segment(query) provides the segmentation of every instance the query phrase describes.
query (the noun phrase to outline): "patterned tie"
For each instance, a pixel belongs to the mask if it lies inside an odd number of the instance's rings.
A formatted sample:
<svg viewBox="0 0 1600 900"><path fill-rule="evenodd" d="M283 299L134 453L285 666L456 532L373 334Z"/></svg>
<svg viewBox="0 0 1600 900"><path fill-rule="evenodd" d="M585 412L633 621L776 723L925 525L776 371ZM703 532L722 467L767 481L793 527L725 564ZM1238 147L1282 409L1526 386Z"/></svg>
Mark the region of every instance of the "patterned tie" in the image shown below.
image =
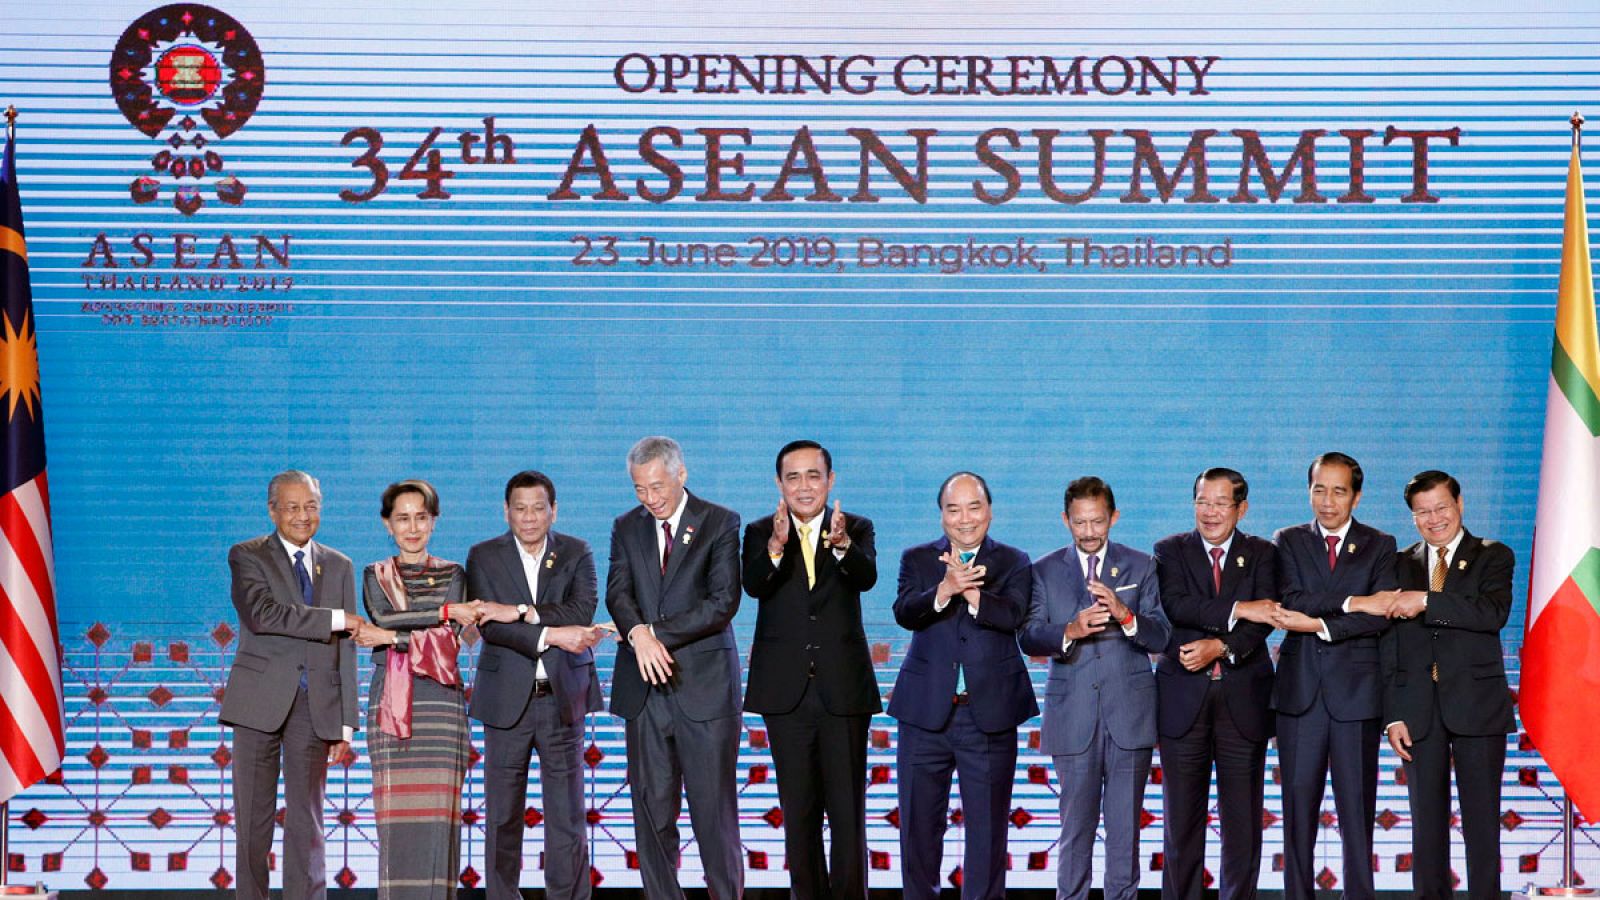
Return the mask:
<svg viewBox="0 0 1600 900"><path fill-rule="evenodd" d="M1439 547L1436 563L1431 573L1429 590L1434 592L1443 591L1448 570L1447 561L1448 547Z"/></svg>
<svg viewBox="0 0 1600 900"><path fill-rule="evenodd" d="M661 559L661 575L665 574L673 547L672 530L670 521L663 521L661 525L665 538Z"/></svg>
<svg viewBox="0 0 1600 900"><path fill-rule="evenodd" d="M304 605L314 606L313 589L313 583L304 562L305 550L297 550L294 554L294 568L301 591Z"/></svg>
<svg viewBox="0 0 1600 900"><path fill-rule="evenodd" d="M1338 557L1338 547L1340 539L1337 535L1327 535L1325 539L1328 549L1328 561L1330 572L1336 568Z"/></svg>
<svg viewBox="0 0 1600 900"><path fill-rule="evenodd" d="M801 554L805 566L808 582L808 588L815 588L815 548L811 539L812 529L808 524L800 524L799 529L801 540Z"/></svg>
<svg viewBox="0 0 1600 900"><path fill-rule="evenodd" d="M1098 575L1099 567L1098 569L1099 560L1097 555L1090 555L1088 558L1088 570L1086 580L1086 584L1092 584L1099 581Z"/></svg>

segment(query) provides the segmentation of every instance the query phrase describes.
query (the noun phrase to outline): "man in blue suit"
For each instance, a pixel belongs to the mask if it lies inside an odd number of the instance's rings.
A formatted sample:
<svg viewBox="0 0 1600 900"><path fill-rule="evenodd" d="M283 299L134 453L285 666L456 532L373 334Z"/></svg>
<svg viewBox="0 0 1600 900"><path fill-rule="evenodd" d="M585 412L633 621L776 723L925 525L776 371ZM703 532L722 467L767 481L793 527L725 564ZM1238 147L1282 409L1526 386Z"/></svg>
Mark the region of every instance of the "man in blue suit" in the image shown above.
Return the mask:
<svg viewBox="0 0 1600 900"><path fill-rule="evenodd" d="M990 491L981 476L960 471L947 479L938 492L945 538L907 549L902 556L894 612L898 624L914 633L894 687L888 713L899 721L897 764L903 894L906 900L934 900L939 894L952 771L958 775L967 837L960 882L963 900L998 900L1005 895L1006 831L1017 757L1017 726L1039 712L1024 662L1017 648L1016 631L1025 619L1031 581L1028 555L987 537L992 516Z"/></svg>
<svg viewBox="0 0 1600 900"><path fill-rule="evenodd" d="M1381 711L1381 691L1378 636L1389 624L1384 615L1397 596L1396 539L1351 518L1361 496L1363 473L1358 462L1346 454L1328 451L1313 461L1308 471L1309 497L1316 521L1277 531L1280 607L1272 622L1289 633L1282 644L1273 698L1282 779L1284 838L1284 891L1286 900L1310 900L1315 889L1315 849L1325 788L1330 771L1343 850L1344 897L1354 900L1370 900L1374 895L1372 853Z"/></svg>
<svg viewBox="0 0 1600 900"><path fill-rule="evenodd" d="M1203 872L1212 769L1215 765L1222 850L1218 900L1255 900L1260 869L1266 747L1274 729L1270 702L1274 675L1266 641L1277 606L1277 555L1271 542L1237 530L1248 509L1248 485L1241 473L1229 468L1210 468L1196 478L1193 490L1195 529L1159 540L1155 547L1161 602L1173 626L1171 640L1157 667L1164 817L1163 900L1201 900L1204 890Z"/></svg>
<svg viewBox="0 0 1600 900"><path fill-rule="evenodd" d="M1092 846L1102 812L1106 830L1104 892L1105 900L1135 900L1138 887L1138 829L1157 731L1157 690L1149 656L1166 648L1172 629L1161 607L1155 563L1149 555L1109 541L1109 532L1119 518L1111 486L1091 475L1071 481L1065 492L1063 519L1075 542L1040 559L1033 567L1032 597L1020 644L1027 654L1051 658L1042 740L1043 751L1052 756L1060 784L1061 832L1057 900L1082 900L1090 893Z"/></svg>

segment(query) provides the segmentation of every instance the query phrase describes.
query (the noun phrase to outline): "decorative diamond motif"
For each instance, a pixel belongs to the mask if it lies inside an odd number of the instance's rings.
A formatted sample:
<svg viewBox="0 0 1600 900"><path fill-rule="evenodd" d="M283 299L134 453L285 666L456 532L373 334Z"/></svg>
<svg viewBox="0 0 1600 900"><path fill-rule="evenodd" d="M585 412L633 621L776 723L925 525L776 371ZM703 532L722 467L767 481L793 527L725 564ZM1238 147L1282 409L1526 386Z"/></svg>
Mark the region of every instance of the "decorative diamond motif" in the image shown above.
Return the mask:
<svg viewBox="0 0 1600 900"><path fill-rule="evenodd" d="M471 889L476 887L481 881L481 877L474 867L469 864L461 873L459 877L459 881L462 886Z"/></svg>
<svg viewBox="0 0 1600 900"><path fill-rule="evenodd" d="M533 807L527 807L524 816L525 827L530 828L536 827L544 821L544 818L541 811Z"/></svg>
<svg viewBox="0 0 1600 900"><path fill-rule="evenodd" d="M1318 887L1324 890L1330 890L1338 884L1338 878L1331 871L1331 869L1324 867L1318 874L1315 880Z"/></svg>
<svg viewBox="0 0 1600 900"><path fill-rule="evenodd" d="M1018 807L1013 810L1008 818L1013 827L1020 829L1026 827L1034 818L1032 814L1022 807Z"/></svg>
<svg viewBox="0 0 1600 900"><path fill-rule="evenodd" d="M18 819L31 830L36 830L49 821L49 817L37 808L31 808Z"/></svg>
<svg viewBox="0 0 1600 900"><path fill-rule="evenodd" d="M357 881L357 876L348 866L344 866L337 874L334 880L342 888L349 890Z"/></svg>
<svg viewBox="0 0 1600 900"><path fill-rule="evenodd" d="M233 879L228 870L224 867L219 867L212 875L209 880L214 887L219 890L226 890L233 884Z"/></svg>
<svg viewBox="0 0 1600 900"><path fill-rule="evenodd" d="M596 743L592 743L584 750L583 759L586 765L592 769L596 768L605 757L604 753Z"/></svg>
<svg viewBox="0 0 1600 900"><path fill-rule="evenodd" d="M188 664L190 656L187 643L181 642L174 642L169 645L168 652L170 660L174 663L179 664Z"/></svg>
<svg viewBox="0 0 1600 900"><path fill-rule="evenodd" d="M1401 817L1390 809L1385 808L1376 817L1376 824L1384 830L1388 831L1401 821Z"/></svg>
<svg viewBox="0 0 1600 900"><path fill-rule="evenodd" d="M605 817L603 812L599 809L593 808L589 808L586 812L586 822L591 827L599 824Z"/></svg>
<svg viewBox="0 0 1600 900"><path fill-rule="evenodd" d="M781 809L776 806L772 806L761 818L770 826L776 829L782 826L784 819Z"/></svg>
<svg viewBox="0 0 1600 900"><path fill-rule="evenodd" d="M158 807L146 817L152 826L159 830L163 828L172 821L173 816L163 808Z"/></svg>
<svg viewBox="0 0 1600 900"><path fill-rule="evenodd" d="M225 623L220 623L212 630L211 635L212 640L220 646L226 646L231 643L235 636L235 632Z"/></svg>
<svg viewBox="0 0 1600 900"><path fill-rule="evenodd" d="M748 853L748 867L755 870L766 870L768 867L768 855L765 851L751 850Z"/></svg>
<svg viewBox="0 0 1600 900"><path fill-rule="evenodd" d="M211 759L219 769L226 768L231 764L232 758L231 752L227 745L221 744L211 755Z"/></svg>
<svg viewBox="0 0 1600 900"><path fill-rule="evenodd" d="M99 891L105 887L109 880L103 871L99 866L95 866L89 874L84 879L85 884L89 886L91 890Z"/></svg>
<svg viewBox="0 0 1600 900"><path fill-rule="evenodd" d="M764 764L756 764L749 767L748 774L748 783L753 784L760 784L767 783L768 779L768 767Z"/></svg>
<svg viewBox="0 0 1600 900"><path fill-rule="evenodd" d="M89 762L92 767L97 770L103 767L109 759L109 755L99 743L96 743L92 749L85 755L85 759Z"/></svg>
<svg viewBox="0 0 1600 900"><path fill-rule="evenodd" d="M1325 828L1330 828L1335 826L1337 822L1337 818L1334 812L1327 810L1323 810L1320 815L1319 820L1321 826Z"/></svg>
<svg viewBox="0 0 1600 900"><path fill-rule="evenodd" d="M102 623L96 622L86 633L86 638L97 648L101 648L111 638L111 633L107 627Z"/></svg>
<svg viewBox="0 0 1600 900"><path fill-rule="evenodd" d="M147 695L149 700L158 708L164 708L173 698L173 693L164 686L158 686Z"/></svg>
<svg viewBox="0 0 1600 900"><path fill-rule="evenodd" d="M1502 816L1500 820L1505 831L1515 831L1524 821L1523 817L1514 810L1507 810Z"/></svg>

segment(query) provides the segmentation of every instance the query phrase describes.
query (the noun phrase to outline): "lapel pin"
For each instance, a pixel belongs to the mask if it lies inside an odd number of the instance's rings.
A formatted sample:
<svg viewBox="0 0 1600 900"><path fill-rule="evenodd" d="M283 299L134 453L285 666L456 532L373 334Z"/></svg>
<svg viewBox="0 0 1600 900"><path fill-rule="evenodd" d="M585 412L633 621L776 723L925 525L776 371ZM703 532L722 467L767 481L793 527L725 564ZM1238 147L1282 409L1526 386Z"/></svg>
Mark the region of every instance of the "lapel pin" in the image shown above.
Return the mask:
<svg viewBox="0 0 1600 900"><path fill-rule="evenodd" d="M1245 560L1243 556L1236 557L1236 567L1241 568L1245 567Z"/></svg>
<svg viewBox="0 0 1600 900"><path fill-rule="evenodd" d="M1467 561L1463 559L1458 561L1458 569L1464 571L1467 567Z"/></svg>
<svg viewBox="0 0 1600 900"><path fill-rule="evenodd" d="M1357 551L1357 547L1355 543L1352 542L1347 544L1348 553L1353 554Z"/></svg>
<svg viewBox="0 0 1600 900"><path fill-rule="evenodd" d="M694 526L686 526L684 529L684 533L682 539L682 543L684 546L688 546L693 538L694 530Z"/></svg>
<svg viewBox="0 0 1600 900"><path fill-rule="evenodd" d="M546 558L545 567L547 569L553 569L555 558L553 554Z"/></svg>
<svg viewBox="0 0 1600 900"><path fill-rule="evenodd" d="M1115 567L1111 567L1110 573L1112 577L1116 577L1119 573L1119 568Z"/></svg>
<svg viewBox="0 0 1600 900"><path fill-rule="evenodd" d="M320 577L322 573L322 568L321 564L314 565L315 576Z"/></svg>

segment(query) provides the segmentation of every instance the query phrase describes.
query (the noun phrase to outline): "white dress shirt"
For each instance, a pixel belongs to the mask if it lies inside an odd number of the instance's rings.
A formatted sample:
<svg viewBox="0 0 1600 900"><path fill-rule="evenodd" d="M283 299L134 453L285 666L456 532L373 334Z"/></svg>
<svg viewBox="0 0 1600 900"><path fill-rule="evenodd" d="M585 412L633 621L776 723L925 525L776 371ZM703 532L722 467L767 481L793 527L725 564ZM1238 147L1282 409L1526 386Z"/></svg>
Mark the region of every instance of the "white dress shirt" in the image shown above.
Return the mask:
<svg viewBox="0 0 1600 900"><path fill-rule="evenodd" d="M549 542L547 536L538 549L538 553L530 553L519 540L514 540L527 584L530 598L537 599L541 564L547 552ZM548 649L548 640L545 632L541 631L537 649L540 656L536 661L536 679L547 679L547 674L541 655ZM525 620L533 624L539 624L539 615L535 605L531 603Z"/></svg>
<svg viewBox="0 0 1600 900"><path fill-rule="evenodd" d="M310 578L315 579L315 565L309 545L295 545L279 532L278 537L288 556L292 570L294 566L294 557L297 552L304 552L303 563ZM347 626L344 609L330 609L330 634L345 631ZM353 741L354 728L348 724L342 726L344 742Z"/></svg>

